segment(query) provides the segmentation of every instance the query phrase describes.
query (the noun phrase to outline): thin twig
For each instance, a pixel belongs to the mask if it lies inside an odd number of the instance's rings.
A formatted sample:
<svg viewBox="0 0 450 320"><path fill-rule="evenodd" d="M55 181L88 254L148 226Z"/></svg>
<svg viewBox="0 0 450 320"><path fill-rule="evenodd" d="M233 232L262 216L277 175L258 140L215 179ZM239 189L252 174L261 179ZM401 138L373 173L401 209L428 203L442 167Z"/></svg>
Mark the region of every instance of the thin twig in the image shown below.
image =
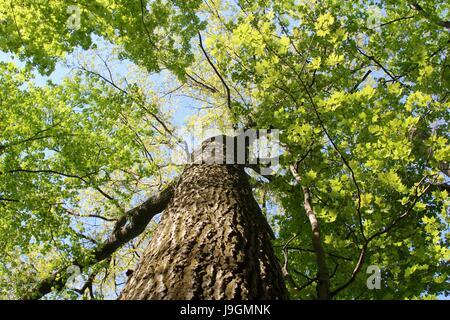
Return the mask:
<svg viewBox="0 0 450 320"><path fill-rule="evenodd" d="M200 32L198 32L199 41L199 45L203 53L209 64L213 69L216 74L219 78L223 85L226 91L228 109L232 112L231 99L231 95L230 90L226 82L214 64L211 60L205 49L203 45L202 38Z"/></svg>

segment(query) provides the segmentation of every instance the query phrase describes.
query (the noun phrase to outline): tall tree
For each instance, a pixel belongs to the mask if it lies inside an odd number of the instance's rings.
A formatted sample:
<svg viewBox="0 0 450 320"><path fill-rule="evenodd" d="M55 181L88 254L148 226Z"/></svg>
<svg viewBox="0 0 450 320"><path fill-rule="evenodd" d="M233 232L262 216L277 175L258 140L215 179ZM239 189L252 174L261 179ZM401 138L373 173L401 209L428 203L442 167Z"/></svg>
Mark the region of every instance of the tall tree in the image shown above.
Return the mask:
<svg viewBox="0 0 450 320"><path fill-rule="evenodd" d="M448 294L449 254L449 153L449 6L444 0L412 1L263 0L255 1L195 0L75 1L1 0L0 5L0 58L0 67L0 296L14 298L116 298L125 284L122 298L221 297L286 297L280 273L287 284L290 298L422 298ZM239 166L176 165L168 151L177 149L186 139L178 120L182 112L173 113L176 105L190 104L199 112L190 112L183 128L193 133L200 124L225 131L232 128L279 129L283 154L274 174L265 178ZM381 270L379 290L367 283L370 270ZM185 200L183 194L199 193L202 183L207 185L202 201ZM225 267L235 275L231 280L220 270L219 259L226 259ZM212 246L225 246L218 258L211 254ZM275 239L271 240L263 216L273 227ZM225 172L224 178L213 180L210 172ZM190 283L188 292L176 284ZM127 269L136 269L127 281ZM236 236L225 235L228 226ZM212 209L208 204L221 206L221 210ZM188 230L182 223L196 225ZM190 231L173 235L176 230Z"/></svg>
<svg viewBox="0 0 450 320"><path fill-rule="evenodd" d="M279 299L288 298L280 266L273 253L270 230L252 194L243 166L220 164L215 165L195 164L187 167L182 174L171 202L165 211L164 217L147 248L139 265L121 294L120 299Z"/></svg>

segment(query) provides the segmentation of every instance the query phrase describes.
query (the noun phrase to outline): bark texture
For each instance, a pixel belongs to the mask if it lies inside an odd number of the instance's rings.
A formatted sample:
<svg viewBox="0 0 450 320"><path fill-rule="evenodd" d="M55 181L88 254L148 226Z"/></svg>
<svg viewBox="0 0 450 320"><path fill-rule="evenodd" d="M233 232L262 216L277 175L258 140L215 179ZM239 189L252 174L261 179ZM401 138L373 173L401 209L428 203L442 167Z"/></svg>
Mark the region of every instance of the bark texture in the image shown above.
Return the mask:
<svg viewBox="0 0 450 320"><path fill-rule="evenodd" d="M191 164L185 168L160 224L156 230L137 268L129 279L119 299L284 299L288 298L280 266L274 254L271 242L272 231L253 196L243 165L211 164Z"/></svg>

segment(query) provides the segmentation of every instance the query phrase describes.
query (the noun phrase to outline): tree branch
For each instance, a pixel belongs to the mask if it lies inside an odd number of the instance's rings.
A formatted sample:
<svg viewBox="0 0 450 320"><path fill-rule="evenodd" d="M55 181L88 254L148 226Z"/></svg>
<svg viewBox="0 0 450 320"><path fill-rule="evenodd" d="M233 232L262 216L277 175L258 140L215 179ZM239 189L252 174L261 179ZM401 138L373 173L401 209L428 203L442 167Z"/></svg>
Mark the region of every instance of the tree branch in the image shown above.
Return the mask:
<svg viewBox="0 0 450 320"><path fill-rule="evenodd" d="M176 182L174 181L158 194L147 199L144 203L126 212L116 223L113 230L105 242L91 250L92 257L87 263L81 264L85 267L95 264L110 257L115 251L130 240L136 237L143 232L150 221L153 217L164 210L167 206L173 195L174 189ZM33 290L21 298L26 300L33 299L39 299L54 290L60 290L64 287L66 279L66 271L64 267L41 281L32 289ZM72 265L82 265L77 261L73 261Z"/></svg>
<svg viewBox="0 0 450 320"><path fill-rule="evenodd" d="M409 1L410 5L416 10L425 18L429 21L434 23L445 28L450 29L450 21L441 20L435 17L431 16L431 14L423 9L420 5L416 2Z"/></svg>
<svg viewBox="0 0 450 320"><path fill-rule="evenodd" d="M20 201L15 199L5 198L0 197L0 201L11 202L20 202Z"/></svg>
<svg viewBox="0 0 450 320"><path fill-rule="evenodd" d="M199 80L198 80L192 76L188 73L186 71L186 76L192 81L196 84L208 90L213 93L215 93L219 92L216 88L211 85L209 85Z"/></svg>
<svg viewBox="0 0 450 320"><path fill-rule="evenodd" d="M347 167L350 172L351 177L354 184L356 188L357 194L357 207L356 209L358 217L360 230L362 236L365 241L366 237L364 232L364 228L362 220L361 205L361 190L357 182L356 177L354 171L347 160L339 149L329 133L320 115L316 105L312 96L305 84L300 77L299 79L300 83L301 83L305 90L311 103L314 112L316 116L320 126L330 142L333 147L340 157L345 166Z"/></svg>
<svg viewBox="0 0 450 320"><path fill-rule="evenodd" d="M155 113L150 110L141 99L138 99L131 94L126 90L122 88L113 81L113 79L109 79L99 73L89 70L81 64L78 68L83 71L95 77L99 78L107 83L119 91L128 96L142 108L146 112L152 116L164 129L168 134L176 139L173 132L168 127L160 117ZM156 130L162 135L163 134L159 129L152 125L152 127Z"/></svg>
<svg viewBox="0 0 450 320"><path fill-rule="evenodd" d="M289 259L289 255L288 248L289 243L293 241L298 235L299 234L295 234L283 245L283 249L282 250L284 258L284 262L282 268L283 276L292 287L295 291L299 292L301 291L300 287L296 284L293 278L289 272L289 267L288 269L289 263L288 264Z"/></svg>
<svg viewBox="0 0 450 320"><path fill-rule="evenodd" d="M358 47L356 47L358 52L362 55L368 59L373 62L384 71L384 73L390 77L392 81L397 82L404 87L408 89L410 89L410 87L399 80L400 77L393 74L382 65L375 57L370 55L366 53Z"/></svg>
<svg viewBox="0 0 450 320"><path fill-rule="evenodd" d="M61 121L51 126L44 129L38 131L30 137L19 141L14 141L5 145L0 145L0 153L7 148L18 145L33 141L40 140L48 138L52 138L55 136L51 135L40 135L58 126L63 122Z"/></svg>
<svg viewBox="0 0 450 320"><path fill-rule="evenodd" d="M231 101L231 95L230 90L227 84L224 79L211 60L205 49L203 45L202 38L200 32L198 32L199 42L200 47L203 53L209 64L213 69L216 74L219 78L223 85L226 91L227 99L227 104L230 111L231 112L232 112Z"/></svg>
<svg viewBox="0 0 450 320"><path fill-rule="evenodd" d="M409 207L399 216L392 220L390 224L382 230L375 233L371 236L366 239L360 252L358 259L351 276L350 279L341 286L331 292L331 296L334 297L338 293L346 288L355 281L357 275L360 271L364 262L367 251L368 246L370 242L381 235L386 233L396 226L402 220L409 216L416 203L420 200L421 197L427 193L429 189L432 184L430 184L425 188L421 194L418 194L418 189L421 184L426 177L423 177L417 185L415 189L415 196L414 200L410 203Z"/></svg>
<svg viewBox="0 0 450 320"><path fill-rule="evenodd" d="M301 186L304 196L304 206L306 213L311 225L312 233L312 243L314 250L316 254L316 258L318 269L317 278L318 282L316 290L317 290L317 296L319 300L323 300L330 299L330 286L329 273L327 269L325 254L321 241L319 223L316 216L312 206L311 197L311 193L309 188L305 186ZM291 172L298 183L301 184L301 178L296 169L293 165L290 165Z"/></svg>
<svg viewBox="0 0 450 320"><path fill-rule="evenodd" d="M68 178L72 178L81 180L84 183L89 186L90 185L88 181L84 178L92 174L88 174L84 176L77 176L79 175L65 173L53 170L34 170L24 169L18 168L20 169L16 169L7 171L9 173L43 173L54 174L62 176ZM116 204L118 203L117 202L113 197L109 195L105 192L99 187L95 186L91 186L103 195L107 199L112 201Z"/></svg>
<svg viewBox="0 0 450 320"><path fill-rule="evenodd" d="M413 16L405 16L407 17L402 17L386 22L379 25L378 27L382 27L399 21L406 20L413 18L415 17Z"/></svg>
<svg viewBox="0 0 450 320"><path fill-rule="evenodd" d="M356 91L360 84L364 82L370 74L372 71L373 70L368 70L360 81L357 82L350 92L352 93Z"/></svg>
<svg viewBox="0 0 450 320"><path fill-rule="evenodd" d="M286 249L289 250L299 251L306 252L314 253L316 252L312 249L309 249L297 247L291 246L287 246ZM344 259L342 260L352 261L352 259L347 257L346 257L336 254L328 252L325 252L325 254L335 258Z"/></svg>

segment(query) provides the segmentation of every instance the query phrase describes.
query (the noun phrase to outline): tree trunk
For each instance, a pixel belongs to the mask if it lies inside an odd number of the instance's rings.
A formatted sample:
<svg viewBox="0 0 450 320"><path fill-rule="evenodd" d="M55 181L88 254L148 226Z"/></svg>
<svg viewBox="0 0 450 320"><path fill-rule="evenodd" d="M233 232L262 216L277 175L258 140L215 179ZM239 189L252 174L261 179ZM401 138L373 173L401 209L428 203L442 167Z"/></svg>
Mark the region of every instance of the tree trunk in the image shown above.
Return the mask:
<svg viewBox="0 0 450 320"><path fill-rule="evenodd" d="M272 231L253 196L243 165L212 164L192 164L187 166L181 176L173 197L164 213L163 217L142 257L138 267L129 279L119 299L284 299L288 297L280 266L274 254L271 242Z"/></svg>

